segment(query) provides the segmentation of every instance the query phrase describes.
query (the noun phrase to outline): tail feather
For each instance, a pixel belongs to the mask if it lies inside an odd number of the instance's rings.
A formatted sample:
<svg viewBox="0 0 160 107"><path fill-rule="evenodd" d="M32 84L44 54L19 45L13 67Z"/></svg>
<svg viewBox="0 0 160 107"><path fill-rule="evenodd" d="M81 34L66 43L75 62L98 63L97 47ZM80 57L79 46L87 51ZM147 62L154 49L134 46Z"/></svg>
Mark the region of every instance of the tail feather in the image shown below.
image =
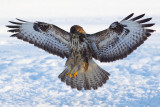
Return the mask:
<svg viewBox="0 0 160 107"><path fill-rule="evenodd" d="M62 82L65 82L66 78L65 74L69 71L66 69L57 77L60 78Z"/></svg>
<svg viewBox="0 0 160 107"><path fill-rule="evenodd" d="M66 83L67 85L71 85L71 78L68 76L66 76Z"/></svg>
<svg viewBox="0 0 160 107"><path fill-rule="evenodd" d="M98 87L97 82L97 81L92 73L93 76L92 81L92 87L93 89L97 89L97 85Z"/></svg>
<svg viewBox="0 0 160 107"><path fill-rule="evenodd" d="M73 78L72 76L71 81L71 88L76 88L77 86L77 77Z"/></svg>
<svg viewBox="0 0 160 107"><path fill-rule="evenodd" d="M100 68L98 68L102 70L101 71L100 74L102 78L102 82L105 83L107 82L105 81L109 79L107 75L106 76L106 71L105 73L103 69Z"/></svg>
<svg viewBox="0 0 160 107"><path fill-rule="evenodd" d="M97 87L101 87L102 85L102 83L101 78L102 80L101 76L97 70L95 70L97 71L92 73L94 73L94 77L97 85Z"/></svg>
<svg viewBox="0 0 160 107"><path fill-rule="evenodd" d="M80 69L78 72L76 77L71 76L73 77L71 77L67 75L68 76L64 75L70 71L66 68L59 76L59 78L62 80L60 81L66 82L66 84L71 86L71 88L77 88L77 90L81 90L84 89L86 90L97 89L97 88L102 86L109 78L109 76L110 74L101 68L92 60L90 60L89 63L88 69L86 72L84 69Z"/></svg>
<svg viewBox="0 0 160 107"><path fill-rule="evenodd" d="M82 73L80 73L76 74L80 76L77 76L77 88L78 90L82 90L83 87L85 82L84 78L84 74Z"/></svg>
<svg viewBox="0 0 160 107"><path fill-rule="evenodd" d="M89 78L86 77L88 77L85 73L84 75L84 81L85 79L84 88L86 90L90 90L91 89L89 81Z"/></svg>
<svg viewBox="0 0 160 107"><path fill-rule="evenodd" d="M108 74L107 77L103 71L104 70L99 67L98 68L100 69L96 70L95 74L96 72L95 77L96 77L98 81L97 80L97 85L100 87L104 84L107 79L108 81ZM106 71L105 70L105 72L106 72Z"/></svg>
<svg viewBox="0 0 160 107"><path fill-rule="evenodd" d="M92 85L90 85L93 89L97 89L97 81L95 77L94 79L94 74L93 73L89 74L92 76L88 76L89 80L90 80L90 84ZM92 79L92 77L93 77L93 78Z"/></svg>

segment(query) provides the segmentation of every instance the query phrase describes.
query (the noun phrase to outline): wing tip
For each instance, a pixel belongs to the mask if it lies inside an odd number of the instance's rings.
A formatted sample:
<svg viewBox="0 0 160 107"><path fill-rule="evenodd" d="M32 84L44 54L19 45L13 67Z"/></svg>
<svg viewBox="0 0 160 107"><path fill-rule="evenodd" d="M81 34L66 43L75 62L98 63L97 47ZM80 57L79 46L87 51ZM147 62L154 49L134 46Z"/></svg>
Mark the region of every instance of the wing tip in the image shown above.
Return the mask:
<svg viewBox="0 0 160 107"><path fill-rule="evenodd" d="M28 22L23 20L22 20L18 18L16 18L17 20L23 22Z"/></svg>
<svg viewBox="0 0 160 107"><path fill-rule="evenodd" d="M24 24L22 23L24 22L28 22L23 20L22 20L18 18L15 19L21 22L9 21L7 21L13 24L20 25Z"/></svg>
<svg viewBox="0 0 160 107"><path fill-rule="evenodd" d="M145 12L144 14L142 14L131 19L133 21L137 20L145 16Z"/></svg>
<svg viewBox="0 0 160 107"><path fill-rule="evenodd" d="M12 30L8 30L8 32L12 32L12 33L21 31L18 29L10 29Z"/></svg>
<svg viewBox="0 0 160 107"><path fill-rule="evenodd" d="M152 18L151 16L150 18L148 18L137 21L139 23L143 23L148 22L153 19Z"/></svg>
<svg viewBox="0 0 160 107"><path fill-rule="evenodd" d="M6 27L11 28L19 28L21 26L16 26L10 25L6 25Z"/></svg>
<svg viewBox="0 0 160 107"><path fill-rule="evenodd" d="M126 20L127 20L133 16L135 14L133 13L130 14L121 21Z"/></svg>
<svg viewBox="0 0 160 107"><path fill-rule="evenodd" d="M22 23L12 21L7 21L13 24L20 25L24 24Z"/></svg>
<svg viewBox="0 0 160 107"><path fill-rule="evenodd" d="M147 24L142 24L142 27L151 27L155 25L155 23L151 23Z"/></svg>

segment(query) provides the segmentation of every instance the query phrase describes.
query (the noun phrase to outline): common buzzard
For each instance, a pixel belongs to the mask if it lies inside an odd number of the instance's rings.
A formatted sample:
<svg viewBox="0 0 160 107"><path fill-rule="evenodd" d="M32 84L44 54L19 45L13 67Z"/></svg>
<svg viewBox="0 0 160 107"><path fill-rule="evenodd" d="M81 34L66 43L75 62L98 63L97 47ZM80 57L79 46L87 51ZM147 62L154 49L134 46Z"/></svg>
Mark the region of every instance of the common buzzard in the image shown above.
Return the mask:
<svg viewBox="0 0 160 107"><path fill-rule="evenodd" d="M64 71L58 76L62 81L69 85L73 88L77 88L79 90L86 89L84 90L96 89L104 84L109 78L110 74L103 69L94 62L93 58L102 62L111 62L120 59L124 58L132 52L139 46L144 43L144 42L151 34L155 30L147 29L155 24L151 23L143 24L146 22L150 21L152 18L141 19L145 14L140 15L136 17L132 18L133 13L119 22L118 21L111 24L108 29L92 34L88 34L84 31L82 27L78 25L75 25L70 28L70 33L52 24L41 22L29 22L17 19L19 22L8 21L14 25L7 25L7 27L12 29L7 31L14 33L10 37L16 37L23 40L28 42L54 55L58 55L62 58L67 58Z"/></svg>

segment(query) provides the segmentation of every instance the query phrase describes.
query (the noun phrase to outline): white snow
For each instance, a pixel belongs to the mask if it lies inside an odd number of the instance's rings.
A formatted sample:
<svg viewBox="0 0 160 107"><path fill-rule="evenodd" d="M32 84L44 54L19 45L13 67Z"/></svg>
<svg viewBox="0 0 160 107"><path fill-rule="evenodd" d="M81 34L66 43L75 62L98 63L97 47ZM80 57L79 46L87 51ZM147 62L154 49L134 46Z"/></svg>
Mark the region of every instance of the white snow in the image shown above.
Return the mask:
<svg viewBox="0 0 160 107"><path fill-rule="evenodd" d="M64 1L60 0L56 2L53 0L46 0L45 3L41 0L26 0L19 0L13 1L7 0L3 0L0 4L0 11L1 15L0 20L0 88L0 107L53 107L57 106L68 107L72 106L79 107L95 107L99 106L104 107L156 107L160 106L160 33L159 12L160 8L158 0L145 1L111 0L110 2L103 0L102 1L96 0L83 0L79 1L71 0ZM10 36L5 25L10 24L6 21L13 20L17 17L26 20L33 21L37 20L52 23L68 31L72 25L79 24L89 33L93 33L107 28L113 22L118 20L119 21L131 12L135 12L136 14L146 13L147 17L153 17L152 22L157 24L152 28L156 30L148 40L135 51L126 58L110 63L101 63L96 61L100 66L111 74L110 78L104 86L99 88L96 90L84 91L86 90L79 91L72 89L64 83L63 83L58 79L58 75L63 71L66 59L62 59L58 56L54 56L37 48L32 45L20 40L8 36Z"/></svg>
<svg viewBox="0 0 160 107"><path fill-rule="evenodd" d="M2 37L1 41L6 41L7 44L0 45L0 77L0 105L4 106L34 106L38 107L49 106L87 106L137 106L155 106L160 105L160 69L160 47L156 46L160 44L160 38L159 33L155 32L146 42L130 55L124 59L109 63L101 63L98 61L96 61L101 67L108 71L111 75L109 81L102 87L97 90L85 91L86 90L78 91L75 89L71 89L70 87L63 83L58 79L58 75L63 71L66 59L62 59L57 56L54 56L37 48L30 44L14 39L10 38L8 34ZM84 25L88 27L92 25Z"/></svg>

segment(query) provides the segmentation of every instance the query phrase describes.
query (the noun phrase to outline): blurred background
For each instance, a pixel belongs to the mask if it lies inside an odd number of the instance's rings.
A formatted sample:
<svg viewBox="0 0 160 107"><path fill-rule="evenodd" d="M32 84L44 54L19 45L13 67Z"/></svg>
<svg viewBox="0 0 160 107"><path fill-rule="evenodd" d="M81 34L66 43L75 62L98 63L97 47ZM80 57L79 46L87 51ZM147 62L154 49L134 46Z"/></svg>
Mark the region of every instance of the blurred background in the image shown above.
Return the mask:
<svg viewBox="0 0 160 107"><path fill-rule="evenodd" d="M160 11L159 0L88 0L1 0L0 7L0 79L0 107L49 107L60 106L67 107L71 106L86 107L90 106L95 107L99 106L104 107L122 107L126 106L133 107L158 107L160 104L160 42ZM139 48L126 58L110 63L101 63L96 61L99 65L111 74L110 79L104 86L96 90L84 91L86 90L79 91L72 89L64 83L63 83L58 79L58 75L63 71L66 59L62 59L57 56L54 56L23 41L14 38L10 38L10 34L5 26L9 24L9 21L16 21L16 18L32 22L37 21L41 21L51 23L56 25L69 32L70 26L77 24L83 27L87 33L94 33L107 28L113 21L120 21L125 17L131 13L135 13L135 16L145 13L147 15L143 18L151 17L154 19L150 22L157 24L151 28L156 30L148 40L143 44Z"/></svg>

